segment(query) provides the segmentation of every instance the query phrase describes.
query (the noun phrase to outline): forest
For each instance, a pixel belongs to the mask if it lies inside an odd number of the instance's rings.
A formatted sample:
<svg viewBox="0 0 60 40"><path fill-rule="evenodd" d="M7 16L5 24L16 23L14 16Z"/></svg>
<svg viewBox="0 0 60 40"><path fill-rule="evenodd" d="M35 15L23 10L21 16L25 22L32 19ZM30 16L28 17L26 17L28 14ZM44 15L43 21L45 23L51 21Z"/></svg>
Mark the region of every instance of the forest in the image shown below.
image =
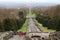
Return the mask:
<svg viewBox="0 0 60 40"><path fill-rule="evenodd" d="M23 24L24 24L26 20L25 16L26 18L27 13L29 13L29 9L28 8L14 9L4 9L0 8L0 31L8 31L12 30L13 31L18 31L16 30L21 29ZM39 23L43 24L43 26L48 28L49 29L53 29L57 31L60 31L60 5L54 5L56 6L43 7L37 7L31 8L31 13L35 14L34 13L36 14L36 19Z"/></svg>
<svg viewBox="0 0 60 40"><path fill-rule="evenodd" d="M13 31L17 31L17 30L22 28L22 26L24 23L26 19L25 16L26 16L25 12L27 11L22 11L19 9L20 10L14 9L0 9L0 32L11 31L12 30Z"/></svg>
<svg viewBox="0 0 60 40"><path fill-rule="evenodd" d="M55 5L57 6L52 6L47 8L47 9L42 11L41 9L39 12L36 12L37 16L36 17L36 21L37 19L39 23L43 24L44 27L48 27L48 29L53 29L57 31L60 31L60 5ZM41 13L42 13L42 14L41 15Z"/></svg>

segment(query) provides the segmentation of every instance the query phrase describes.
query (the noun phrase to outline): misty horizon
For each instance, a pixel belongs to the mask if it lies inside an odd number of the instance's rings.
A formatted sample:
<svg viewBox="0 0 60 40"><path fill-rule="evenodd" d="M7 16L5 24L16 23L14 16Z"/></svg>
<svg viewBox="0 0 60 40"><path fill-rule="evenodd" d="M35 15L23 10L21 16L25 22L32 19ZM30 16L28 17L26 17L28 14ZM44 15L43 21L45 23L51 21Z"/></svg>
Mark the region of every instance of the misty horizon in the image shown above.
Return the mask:
<svg viewBox="0 0 60 40"><path fill-rule="evenodd" d="M41 6L46 7L51 6L58 5L60 4L48 3L27 3L29 4L23 3L0 3L0 7L19 7L17 8L22 7L36 7L37 5L37 7Z"/></svg>
<svg viewBox="0 0 60 40"><path fill-rule="evenodd" d="M50 6L59 5L60 4L59 0L37 0L39 1L35 0L0 0L0 7L19 7L17 8L22 7L31 7L42 6L46 6L44 7Z"/></svg>

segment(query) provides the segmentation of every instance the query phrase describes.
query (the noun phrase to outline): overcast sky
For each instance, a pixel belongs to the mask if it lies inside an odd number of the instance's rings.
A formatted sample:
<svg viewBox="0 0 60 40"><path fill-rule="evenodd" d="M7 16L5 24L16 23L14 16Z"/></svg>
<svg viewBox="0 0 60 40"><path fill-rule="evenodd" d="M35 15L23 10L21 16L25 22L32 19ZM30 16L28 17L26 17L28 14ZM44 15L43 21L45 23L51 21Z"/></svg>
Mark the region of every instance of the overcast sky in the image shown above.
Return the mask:
<svg viewBox="0 0 60 40"><path fill-rule="evenodd" d="M24 6L28 5L29 6L41 5L45 6L49 5L47 6L52 5L60 4L60 0L0 0L0 7L3 6L8 6L6 7L11 6L20 6L20 5Z"/></svg>
<svg viewBox="0 0 60 40"><path fill-rule="evenodd" d="M10 2L17 3L53 3L60 4L60 0L0 0L0 3L12 3Z"/></svg>

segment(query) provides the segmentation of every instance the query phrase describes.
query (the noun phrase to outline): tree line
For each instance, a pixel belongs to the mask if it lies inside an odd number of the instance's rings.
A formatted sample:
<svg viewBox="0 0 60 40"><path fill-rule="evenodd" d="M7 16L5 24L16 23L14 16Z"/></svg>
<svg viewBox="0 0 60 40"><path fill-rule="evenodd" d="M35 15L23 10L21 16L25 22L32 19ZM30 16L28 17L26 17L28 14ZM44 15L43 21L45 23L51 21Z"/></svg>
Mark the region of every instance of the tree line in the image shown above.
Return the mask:
<svg viewBox="0 0 60 40"><path fill-rule="evenodd" d="M60 31L60 19L56 18L51 18L48 16L38 16L37 15L36 20L38 20L39 23L43 24L44 27L48 27L48 29L54 29L58 31Z"/></svg>
<svg viewBox="0 0 60 40"><path fill-rule="evenodd" d="M46 10L42 16L40 13L36 13L38 15L36 16L36 20L38 20L39 23L42 23L44 27L47 27L48 29L55 29L56 31L60 31L60 5L54 7L52 7ZM53 15L51 15L52 13ZM44 15L45 14L45 16ZM46 14L45 14L46 13Z"/></svg>
<svg viewBox="0 0 60 40"><path fill-rule="evenodd" d="M38 20L39 23L43 24L43 26L48 28L49 29L53 29L57 31L60 31L60 17L58 16L56 11L55 10L56 15L55 13L53 17L52 17L45 15L47 16L45 16L38 14L37 13L36 20Z"/></svg>
<svg viewBox="0 0 60 40"><path fill-rule="evenodd" d="M1 19L0 22L0 31L8 31L12 30L13 31L17 31L17 30L22 28L22 26L24 23L26 19L25 20L24 14L21 10L18 15L19 15L19 19L13 19L8 17L6 18L1 22Z"/></svg>

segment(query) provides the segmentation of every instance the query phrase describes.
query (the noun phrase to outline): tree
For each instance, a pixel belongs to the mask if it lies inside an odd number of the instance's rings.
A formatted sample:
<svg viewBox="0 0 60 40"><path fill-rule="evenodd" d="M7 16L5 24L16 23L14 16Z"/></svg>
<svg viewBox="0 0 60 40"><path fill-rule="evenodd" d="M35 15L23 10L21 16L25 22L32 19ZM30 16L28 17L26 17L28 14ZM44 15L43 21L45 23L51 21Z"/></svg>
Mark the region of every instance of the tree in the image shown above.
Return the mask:
<svg viewBox="0 0 60 40"><path fill-rule="evenodd" d="M2 27L1 22L0 20L0 33L2 31Z"/></svg>
<svg viewBox="0 0 60 40"><path fill-rule="evenodd" d="M10 20L11 19L7 18L5 19L4 20L4 26L6 31L9 31L11 29L11 25Z"/></svg>

